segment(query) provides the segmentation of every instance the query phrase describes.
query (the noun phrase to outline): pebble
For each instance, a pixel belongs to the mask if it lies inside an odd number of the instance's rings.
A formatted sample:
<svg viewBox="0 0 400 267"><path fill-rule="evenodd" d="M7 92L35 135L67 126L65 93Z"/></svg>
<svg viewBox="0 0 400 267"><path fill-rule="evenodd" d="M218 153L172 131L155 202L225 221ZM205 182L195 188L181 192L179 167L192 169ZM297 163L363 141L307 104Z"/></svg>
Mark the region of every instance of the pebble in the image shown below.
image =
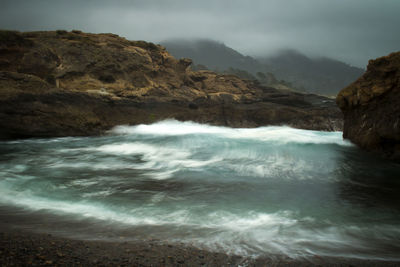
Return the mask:
<svg viewBox="0 0 400 267"><path fill-rule="evenodd" d="M314 266L318 264L307 261L288 259L283 259L275 262L270 259L260 260L252 259L248 259L238 256L230 256L225 254L208 252L206 251L180 245L164 245L157 243L153 243L154 250L145 250L149 243L112 243L97 241L79 241L60 238L52 236L28 233L18 233L11 232L0 234L0 266L41 266L45 265L58 266L201 266L205 265L210 266L236 266L240 265L253 266ZM398 262L388 262L353 260L353 259L330 263L322 257L319 261L319 264L323 258L323 266L398 266Z"/></svg>

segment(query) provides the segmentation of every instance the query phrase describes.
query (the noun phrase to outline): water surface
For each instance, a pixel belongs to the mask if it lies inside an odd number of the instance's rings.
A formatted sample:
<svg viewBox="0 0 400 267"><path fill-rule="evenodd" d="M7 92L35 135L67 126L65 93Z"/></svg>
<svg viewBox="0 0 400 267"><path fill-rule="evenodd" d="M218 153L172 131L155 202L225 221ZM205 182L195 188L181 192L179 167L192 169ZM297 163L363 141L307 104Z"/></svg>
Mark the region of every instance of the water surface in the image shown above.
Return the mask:
<svg viewBox="0 0 400 267"><path fill-rule="evenodd" d="M207 249L252 256L280 254L296 257L319 255L380 259L400 260L400 166L368 155L342 139L341 132L306 131L287 127L263 127L251 129L236 129L169 120L149 125L117 127L105 136L95 137L36 139L0 142L0 218L2 223L38 231L50 232L75 238L120 240L153 239L169 242L181 242Z"/></svg>

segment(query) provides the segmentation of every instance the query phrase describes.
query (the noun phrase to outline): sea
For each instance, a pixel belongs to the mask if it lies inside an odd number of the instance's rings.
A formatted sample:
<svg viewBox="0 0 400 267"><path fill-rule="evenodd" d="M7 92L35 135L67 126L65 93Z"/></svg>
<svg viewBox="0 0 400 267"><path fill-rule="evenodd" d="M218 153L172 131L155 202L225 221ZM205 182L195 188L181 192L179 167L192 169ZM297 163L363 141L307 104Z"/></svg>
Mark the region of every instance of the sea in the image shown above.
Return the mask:
<svg viewBox="0 0 400 267"><path fill-rule="evenodd" d="M156 240L162 242L183 244L213 251L252 257L282 255L292 258L323 256L391 260L400 261L400 165L377 157L361 150L342 137L342 132L328 132L296 129L285 126L273 126L254 128L232 128L172 120L165 120L150 125L118 126L101 136L13 140L0 142L0 225L77 239L121 241Z"/></svg>

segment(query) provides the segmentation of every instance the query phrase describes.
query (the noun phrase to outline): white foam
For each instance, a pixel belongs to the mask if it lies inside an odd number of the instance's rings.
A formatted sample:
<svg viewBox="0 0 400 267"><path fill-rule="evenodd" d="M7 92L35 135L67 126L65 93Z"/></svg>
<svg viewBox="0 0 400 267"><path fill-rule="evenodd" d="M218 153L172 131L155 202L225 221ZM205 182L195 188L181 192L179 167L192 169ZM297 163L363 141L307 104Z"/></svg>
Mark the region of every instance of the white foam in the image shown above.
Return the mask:
<svg viewBox="0 0 400 267"><path fill-rule="evenodd" d="M179 211L163 214L145 215L152 210L140 208L130 210L130 213L121 213L100 204L97 204L85 201L71 202L44 198L33 195L29 190L22 192L16 193L3 187L1 191L0 200L1 203L9 203L24 208L35 211L41 210L50 211L56 214L72 214L80 217L121 223L131 225L152 225L175 224L184 223L186 215L186 211Z"/></svg>
<svg viewBox="0 0 400 267"><path fill-rule="evenodd" d="M116 163L108 162L107 164L101 163L79 162L68 162L58 161L47 165L46 167L49 168L55 168L53 169L62 168L80 169L91 170L108 170L127 169L134 169L134 166L132 165L120 163Z"/></svg>
<svg viewBox="0 0 400 267"><path fill-rule="evenodd" d="M210 125L194 123L189 121L184 122L180 122L175 120L165 120L153 124L147 125L143 124L135 126L117 126L109 132L116 134L129 134L152 135L177 135L200 134L219 134L226 133L228 128L224 127L210 126Z"/></svg>
<svg viewBox="0 0 400 267"><path fill-rule="evenodd" d="M223 211L213 212L200 218L189 212L189 210L177 210L170 212L160 209L150 209L143 206L131 209L125 212L119 212L110 207L105 206L83 200L75 202L57 200L36 196L29 190L17 193L4 186L1 189L0 202L4 203L8 203L32 210L42 210L51 211L57 214L74 214L86 218L91 218L108 221L112 221L130 225L162 225L193 226L220 229L221 230L245 231L257 227L275 227L281 225L293 225L297 221L293 219L289 219L290 212L281 212L274 214L266 214L250 212L246 215L242 216ZM153 196L149 204L152 206L166 198L164 192ZM93 196L103 196L113 193L109 190L84 195L88 197Z"/></svg>
<svg viewBox="0 0 400 267"><path fill-rule="evenodd" d="M190 122L164 121L152 125L120 126L112 131L116 136L63 146L51 147L51 153L39 153L40 160L29 162L22 158L13 168L9 163L1 165L0 202L34 211L43 211L67 216L71 219L89 218L129 226L151 226L155 234L168 241L175 238L179 242L187 242L197 246L243 255L255 255L259 253L281 253L292 256L319 254L317 246L340 256L348 248L368 251L366 244L358 241L357 237L372 233L370 229L349 225L337 227L331 222L316 222L317 227L308 227L314 223L314 219L309 217L304 218L292 211L262 212L244 210L240 207L233 212L227 205L227 210L219 210L207 201L192 200L184 194L174 194L167 190L157 193L145 191L126 176L127 171L112 171L121 169L134 170L131 178L145 183L151 179L168 179L175 176L184 185L191 185L189 179L212 179L219 183L223 174L230 177L223 182L237 181L250 184L253 177L262 178L271 177L281 179L331 179L328 173L336 169L336 156L340 154L339 150L316 146L308 148L307 144L336 144L346 146L350 144L342 140L340 132L329 133L294 129L287 127L263 127L252 129L236 129L197 124ZM37 162L41 162L44 168L50 168L49 173L60 175L85 171L84 175L65 180L45 181L41 171L27 175ZM393 242L393 236L400 236L398 228L380 230L378 225L372 232L377 233L376 241L387 238L387 243ZM128 198L117 207L112 196L115 192L119 196L129 194ZM107 170L104 175L86 179L91 170ZM135 201L130 202L136 194L142 197L144 193L148 198L139 204ZM39 188L31 179L38 179L48 187ZM69 189L74 192L69 200L62 200L58 198L69 194ZM179 136L183 138L165 138L167 142L162 141L163 136ZM207 182L206 190L211 190L212 183ZM53 196L55 190L60 190L63 194ZM292 145L279 147L274 146L288 143ZM60 147L62 154L56 154Z"/></svg>
<svg viewBox="0 0 400 267"><path fill-rule="evenodd" d="M88 154L95 152L115 156L114 160L109 158L103 160L107 162L92 162L79 159L71 162L60 160L54 160L46 166L50 168L67 168L93 170L116 170L121 169L144 170L146 175L152 178L161 180L173 177L176 172L188 170L193 171L204 171L204 168L216 167L221 170L233 171L237 176L270 177L282 177L290 179L296 174L296 179L301 179L316 178L311 174L322 167L315 164L320 164L320 158L314 158L312 162L298 157L295 152L273 151L264 151L260 145L240 146L236 146L236 143L228 143L225 149L219 149L209 150L206 145L201 146L195 142L182 144L176 143L161 145L148 144L140 142L105 144L98 147L92 147L74 148L73 150L82 152L81 157L85 158L84 152ZM214 152L209 159L196 157L195 151L201 151ZM324 165L322 169L329 171L333 169L336 165L330 164L327 160L323 160ZM131 161L120 158L121 154L127 156L132 155L137 156L140 162L136 160ZM330 154L326 153L322 159ZM97 158L92 155L93 159Z"/></svg>
<svg viewBox="0 0 400 267"><path fill-rule="evenodd" d="M130 143L120 143L107 145L103 145L98 147L91 147L76 149L84 152L97 152L119 156L120 155L138 155L143 162L137 163L129 163L125 164L121 163L107 162L107 164L96 163L74 162L70 163L62 162L57 162L49 165L49 167L56 168L60 167L94 169L125 169L129 168L141 170L148 170L147 176L148 175L156 179L165 179L170 177L177 171L185 169L194 169L203 167L223 160L221 159L223 158L213 157L207 160L203 159L197 159L191 158L192 154L188 149L178 148L163 146L153 145L137 142Z"/></svg>
<svg viewBox="0 0 400 267"><path fill-rule="evenodd" d="M104 191L99 191L95 192L87 193L82 194L83 199L84 198L99 197L105 197L111 195L116 191L114 190L102 190Z"/></svg>
<svg viewBox="0 0 400 267"><path fill-rule="evenodd" d="M95 179L97 180L91 179L78 179L80 180L75 180L70 183L71 185L76 186L86 187L90 187L94 185L97 185L99 182L99 180Z"/></svg>
<svg viewBox="0 0 400 267"><path fill-rule="evenodd" d="M325 132L306 130L296 129L285 126L273 126L254 128L232 128L216 126L212 126L204 124L200 124L192 122L181 122L174 120L167 120L148 125L126 126L117 126L109 132L113 134L136 135L141 135L176 136L195 134L202 134L215 135L227 138L238 139L252 139L260 141L273 142L278 142L283 144L290 143L330 144L336 144L346 146L351 146L350 142L343 140L341 132Z"/></svg>
<svg viewBox="0 0 400 267"><path fill-rule="evenodd" d="M251 211L246 214L237 215L229 212L223 211L217 211L209 214L204 226L217 228L222 229L227 229L232 230L236 232L240 231L244 231L255 228L260 227L268 227L271 231L273 227L288 226L296 224L297 220L290 218L292 217L292 213L288 211L283 211L275 213L270 214L264 213L258 213Z"/></svg>
<svg viewBox="0 0 400 267"><path fill-rule="evenodd" d="M117 126L111 133L133 135L127 139L113 139L114 143L110 143L101 145L68 149L62 149L63 154L73 151L78 160L67 161L62 158L57 160L50 159L47 166L51 168L69 168L93 170L107 170L130 169L143 170L150 178L162 180L173 177L177 172L185 170L196 171L203 171L207 167L215 167L235 172L238 176L271 177L280 177L293 178L296 172L296 179L306 179L314 177L310 173L320 169L321 160L317 157L313 157L311 161L300 157L298 153L308 153L295 147L276 148L275 146L289 143L298 144L328 144L351 145L347 141L343 141L340 132L324 132L301 130L283 126L263 127L250 129L244 128L238 129L213 126L189 122L179 122L172 119L149 125L127 126ZM142 137L184 136L185 135L196 135L189 138L181 138L177 140L155 144L153 140L142 139ZM323 169L329 171L336 167L326 158L335 154L321 153L325 165ZM116 159L104 159L107 163L97 160L94 152L114 156ZM119 157L131 155L137 158L129 161L129 157L121 158ZM209 154L211 158L204 158L204 152ZM214 138L219 136L223 141ZM214 144L219 149L213 149Z"/></svg>
<svg viewBox="0 0 400 267"><path fill-rule="evenodd" d="M168 211L157 207L157 203L162 202L167 196L163 193L157 194L150 201L150 205L135 207L125 211L120 211L113 207L108 207L97 203L85 201L70 202L44 198L33 195L31 191L16 192L1 183L0 202L12 204L29 210L38 211L42 210L62 215L68 215L70 219L75 218L91 218L107 222L123 224L129 226L166 226L162 228L152 228L157 237L163 240L174 241L212 250L247 256L256 256L268 254L283 254L293 258L312 255L369 258L380 258L379 254L372 257L369 251L374 249L354 238L354 235L364 235L372 232L377 234L380 240L381 234L391 230L392 234L387 242L392 242L393 233L399 235L399 227L377 226L373 229L366 227L360 227L349 225L338 227L332 225L322 228L315 229L304 226L314 221L313 217L299 218L297 214L290 211L282 211L274 213L263 213L251 211L243 214L236 214L225 211L215 211L201 215L191 212L192 206L185 209Z"/></svg>
<svg viewBox="0 0 400 267"><path fill-rule="evenodd" d="M225 169L232 170L236 175L243 176L249 176L261 178L267 178L274 179L272 178L287 179L292 179L296 178L297 180L314 179L318 179L312 175L314 168L313 164L304 160L295 158L289 159L283 157L273 156L269 156L269 157L256 160L247 161L242 164L237 164L227 163L223 166Z"/></svg>

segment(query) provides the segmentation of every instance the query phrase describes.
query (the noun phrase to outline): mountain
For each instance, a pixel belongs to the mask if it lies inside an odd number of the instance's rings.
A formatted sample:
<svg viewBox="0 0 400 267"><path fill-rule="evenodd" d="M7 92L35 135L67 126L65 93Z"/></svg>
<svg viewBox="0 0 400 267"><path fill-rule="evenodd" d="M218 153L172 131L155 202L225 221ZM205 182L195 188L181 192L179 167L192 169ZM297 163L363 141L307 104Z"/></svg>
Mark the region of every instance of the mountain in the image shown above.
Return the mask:
<svg viewBox="0 0 400 267"><path fill-rule="evenodd" d="M266 66L250 56L246 56L229 47L222 43L207 39L189 40L176 39L174 40L165 41L161 43L175 58L189 58L193 59L194 63L192 67L193 70L206 70L210 69L219 73L232 74L244 79L253 80L257 80L260 84L282 90L294 91L295 89L290 83L285 81L276 79L272 73L268 72L268 68Z"/></svg>
<svg viewBox="0 0 400 267"><path fill-rule="evenodd" d="M177 58L187 57L193 59L195 64L202 65L212 70L220 72L225 72L238 74L243 73L242 78L252 77L269 86L280 87L285 87L323 95L335 96L340 90L355 80L363 74L364 70L330 58L311 58L304 55L297 51L291 50L282 51L272 56L255 58L246 56L223 44L212 40L169 40L161 43ZM270 77L276 82L271 84L271 79L267 81L261 78L265 76Z"/></svg>
<svg viewBox="0 0 400 267"><path fill-rule="evenodd" d="M299 128L322 130L339 130L342 126L342 115L333 100L314 95L280 91L273 88L261 86L256 82L242 79L234 75L220 74L210 71L192 71L189 67L193 61L186 58L177 60L166 51L164 47L143 41L131 41L114 34L92 34L79 31L66 31L60 30L45 32L24 32L0 31L0 139L32 137L91 135L100 134L116 125L149 123L172 118L183 121L189 120L203 123L236 127L255 127L265 125L287 125Z"/></svg>
<svg viewBox="0 0 400 267"><path fill-rule="evenodd" d="M242 55L238 52L222 43L207 39L189 40L176 39L174 40L168 40L160 43L176 58L191 58L195 65L204 65L209 69L215 71L222 72L230 68L243 70L254 74L263 69L263 65L252 57Z"/></svg>
<svg viewBox="0 0 400 267"><path fill-rule="evenodd" d="M306 91L326 95L336 95L338 91L351 83L363 74L364 70L360 68L354 67L340 61L324 57L316 58L311 58L306 56L295 50L286 50L272 56L261 58L258 60L266 65L269 70L279 79L285 80Z"/></svg>

